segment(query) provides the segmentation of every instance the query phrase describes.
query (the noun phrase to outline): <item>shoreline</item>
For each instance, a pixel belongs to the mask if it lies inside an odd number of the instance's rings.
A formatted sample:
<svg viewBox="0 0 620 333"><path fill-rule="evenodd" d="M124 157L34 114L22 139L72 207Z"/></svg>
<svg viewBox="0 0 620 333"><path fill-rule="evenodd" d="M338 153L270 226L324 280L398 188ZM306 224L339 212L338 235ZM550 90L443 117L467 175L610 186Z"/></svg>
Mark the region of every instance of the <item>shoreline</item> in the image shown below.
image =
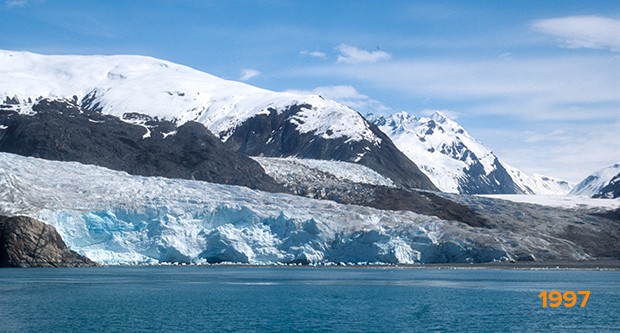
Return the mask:
<svg viewBox="0 0 620 333"><path fill-rule="evenodd" d="M190 264L176 263L154 264L118 265L101 265L94 267L66 267L83 269L96 268L113 268L117 267L126 268L174 267L194 267L215 268L230 267L241 268L245 267L252 268L275 268L326 269L344 269L348 268L367 269L424 269L447 270L547 270L573 270L596 271L620 271L620 259L600 259L602 260L584 261L560 261L538 262L500 262L478 263L443 263L421 264L357 264L351 263L311 264L307 265L295 264L254 264L232 263L204 264ZM31 268L46 268L44 267L28 267ZM65 267L53 267L56 269Z"/></svg>
<svg viewBox="0 0 620 333"><path fill-rule="evenodd" d="M606 259L605 260L585 261L579 261L575 262L569 261L530 262L498 262L467 264L435 264L413 265L407 265L411 266L423 268L448 269L502 269L525 270L603 270L620 271L620 260Z"/></svg>

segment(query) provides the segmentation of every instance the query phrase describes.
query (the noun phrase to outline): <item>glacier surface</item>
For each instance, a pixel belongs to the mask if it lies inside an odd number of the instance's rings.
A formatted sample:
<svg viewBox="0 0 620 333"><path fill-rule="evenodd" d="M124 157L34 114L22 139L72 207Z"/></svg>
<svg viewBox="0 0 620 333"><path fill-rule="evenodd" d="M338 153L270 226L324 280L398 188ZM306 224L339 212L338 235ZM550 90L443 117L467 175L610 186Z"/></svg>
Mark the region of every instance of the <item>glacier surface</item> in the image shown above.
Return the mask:
<svg viewBox="0 0 620 333"><path fill-rule="evenodd" d="M24 215L36 218L55 226L69 247L102 264L152 264L164 262L196 263L227 262L260 264L285 263L336 263L340 262L375 263L483 262L497 260L509 260L513 251L500 232L492 229L471 228L461 223L402 211L384 211L360 206L346 205L283 194L266 193L242 187L187 180L132 176L125 173L73 162L60 162L0 153L0 215Z"/></svg>

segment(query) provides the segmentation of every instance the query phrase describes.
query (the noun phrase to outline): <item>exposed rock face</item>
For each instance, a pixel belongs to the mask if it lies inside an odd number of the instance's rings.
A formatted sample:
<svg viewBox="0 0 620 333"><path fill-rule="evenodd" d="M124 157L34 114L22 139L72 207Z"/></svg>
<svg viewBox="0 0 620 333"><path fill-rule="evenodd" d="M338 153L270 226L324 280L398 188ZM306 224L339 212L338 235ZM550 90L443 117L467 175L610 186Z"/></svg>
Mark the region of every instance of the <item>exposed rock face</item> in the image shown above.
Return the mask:
<svg viewBox="0 0 620 333"><path fill-rule="evenodd" d="M0 151L53 160L87 163L127 172L134 175L203 180L216 183L238 185L273 192L284 191L282 187L267 175L258 163L243 155L230 150L201 124L193 122L188 122L178 128L174 123L154 119L148 116L136 114L125 114L123 121L115 117L84 110L70 101L42 100L33 106L34 115L25 115L10 111L0 111Z"/></svg>
<svg viewBox="0 0 620 333"><path fill-rule="evenodd" d="M529 175L500 161L494 153L473 137L459 124L437 111L428 118L424 117L418 118L405 112L401 112L388 116L376 116L368 113L367 118L389 136L395 145L423 171L440 190L451 193L476 194L565 194L570 190L571 184L567 182L539 175Z"/></svg>
<svg viewBox="0 0 620 333"><path fill-rule="evenodd" d="M0 51L0 66L3 70L0 85L0 109L28 113L37 99L52 97L71 101L83 109L122 118L126 113L139 113L175 122L178 126L191 120L200 123L235 150L248 155L277 157L290 156L351 162L362 164L393 180L398 185L428 190L438 190L427 177L382 133L357 112L342 104L313 95L269 91L238 82L224 80L209 74L163 60L139 56L47 56L24 52Z"/></svg>
<svg viewBox="0 0 620 333"><path fill-rule="evenodd" d="M615 177L611 179L609 183L603 187L600 191L592 196L594 198L608 198L612 199L615 198L620 198L620 173L615 176Z"/></svg>
<svg viewBox="0 0 620 333"><path fill-rule="evenodd" d="M442 219L459 221L473 227L483 227L489 223L487 220L467 207L429 192L354 182L344 179L339 179L332 174L298 163L293 159L264 158L255 158L264 167L268 174L294 194L317 199L329 200L344 204L365 206L385 210L392 210L396 211L403 210L410 211L420 214L438 217Z"/></svg>
<svg viewBox="0 0 620 333"><path fill-rule="evenodd" d="M595 198L603 198L612 199L620 197L620 162L599 170L591 174L574 187L569 194L574 195L589 196Z"/></svg>
<svg viewBox="0 0 620 333"><path fill-rule="evenodd" d="M12 217L0 216L0 267L77 267L96 266L96 264L87 258L73 251L68 249L66 245L54 227L34 219L22 216Z"/></svg>
<svg viewBox="0 0 620 333"><path fill-rule="evenodd" d="M257 115L247 120L234 130L225 143L229 147L235 150L251 156L294 157L324 160L333 160L358 163L367 166L380 174L389 178L398 185L410 188L433 190L438 190L423 172L392 143L389 137L379 130L375 125L367 123L374 136L380 139L379 143L370 142L366 140L354 141L345 137L331 138L326 138L311 133L300 133L294 122L289 121L304 108L310 108L310 105L292 105L286 111L279 113L272 109L269 114L263 114Z"/></svg>

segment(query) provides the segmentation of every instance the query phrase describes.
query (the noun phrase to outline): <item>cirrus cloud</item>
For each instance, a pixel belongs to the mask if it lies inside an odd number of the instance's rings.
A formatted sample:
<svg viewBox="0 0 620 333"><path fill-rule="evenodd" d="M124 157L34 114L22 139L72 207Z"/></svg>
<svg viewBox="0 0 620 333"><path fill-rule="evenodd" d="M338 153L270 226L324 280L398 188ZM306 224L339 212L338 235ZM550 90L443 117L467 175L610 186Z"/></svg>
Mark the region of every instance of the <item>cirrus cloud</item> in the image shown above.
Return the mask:
<svg viewBox="0 0 620 333"><path fill-rule="evenodd" d="M310 57L322 59L326 59L327 55L323 52L319 51L314 51L302 50L300 53L300 55Z"/></svg>
<svg viewBox="0 0 620 333"><path fill-rule="evenodd" d="M534 29L540 32L558 37L563 43L565 47L574 48L607 49L616 52L620 52L620 20L599 16L570 16L568 17L554 18L535 21L532 25Z"/></svg>
<svg viewBox="0 0 620 333"><path fill-rule="evenodd" d="M25 7L31 5L39 5L45 2L45 0L6 0L3 5L7 8L18 8Z"/></svg>

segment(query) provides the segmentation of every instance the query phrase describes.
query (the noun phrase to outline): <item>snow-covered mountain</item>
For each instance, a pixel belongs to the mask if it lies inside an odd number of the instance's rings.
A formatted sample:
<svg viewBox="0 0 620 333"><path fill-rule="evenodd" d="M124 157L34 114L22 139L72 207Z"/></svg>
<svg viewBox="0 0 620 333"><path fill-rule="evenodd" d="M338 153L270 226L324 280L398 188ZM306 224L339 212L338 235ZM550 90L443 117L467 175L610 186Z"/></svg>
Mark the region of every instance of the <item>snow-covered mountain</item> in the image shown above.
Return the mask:
<svg viewBox="0 0 620 333"><path fill-rule="evenodd" d="M620 197L620 163L615 163L615 164L597 171L587 177L573 188L570 194L573 195L579 195L600 198L616 198Z"/></svg>
<svg viewBox="0 0 620 333"><path fill-rule="evenodd" d="M261 264L276 263L376 263L484 262L498 260L582 260L620 255L617 248L604 245L620 236L616 222L599 217L531 205L519 205L505 201L472 197L460 199L471 201L481 212L489 211L489 227L473 227L461 222L441 219L408 211L389 211L283 194L268 193L239 186L215 184L199 181L137 176L81 163L51 161L0 152L0 215L25 215L53 225L70 248L102 264L135 264L169 262L200 263L224 261Z"/></svg>
<svg viewBox="0 0 620 333"><path fill-rule="evenodd" d="M40 99L67 101L87 110L96 111L132 121L128 114L145 114L160 120L167 120L180 125L189 121L200 122L231 148L246 154L280 157L287 156L356 162L367 166L401 185L426 189L436 189L422 172L393 145L390 139L369 123L357 112L339 103L324 99L320 96L273 92L238 82L224 80L188 67L153 58L141 56L47 56L24 52L0 51L0 109L30 114Z"/></svg>
<svg viewBox="0 0 620 333"><path fill-rule="evenodd" d="M513 180L517 185L525 194L548 195L567 195L575 185L574 183L538 174L534 174L530 175L526 174L520 170L503 163L505 169L506 169Z"/></svg>
<svg viewBox="0 0 620 333"><path fill-rule="evenodd" d="M442 191L456 193L479 194L567 194L572 185L567 182L539 175L530 176L517 169L502 163L491 151L465 131L459 124L437 111L429 117L416 117L404 112L397 113L389 116L375 116L371 114L366 116L393 140L396 146L408 156L431 180Z"/></svg>
<svg viewBox="0 0 620 333"><path fill-rule="evenodd" d="M132 114L131 124L116 117L95 112L89 112L69 101L42 99L32 106L34 114L23 114L0 109L0 151L52 160L81 162L87 164L92 164L137 175L201 180L216 183L239 185L271 192L281 192L285 190L264 172L260 165L245 155L231 150L201 124L194 122L187 122L180 126L164 121L157 121L145 115Z"/></svg>

